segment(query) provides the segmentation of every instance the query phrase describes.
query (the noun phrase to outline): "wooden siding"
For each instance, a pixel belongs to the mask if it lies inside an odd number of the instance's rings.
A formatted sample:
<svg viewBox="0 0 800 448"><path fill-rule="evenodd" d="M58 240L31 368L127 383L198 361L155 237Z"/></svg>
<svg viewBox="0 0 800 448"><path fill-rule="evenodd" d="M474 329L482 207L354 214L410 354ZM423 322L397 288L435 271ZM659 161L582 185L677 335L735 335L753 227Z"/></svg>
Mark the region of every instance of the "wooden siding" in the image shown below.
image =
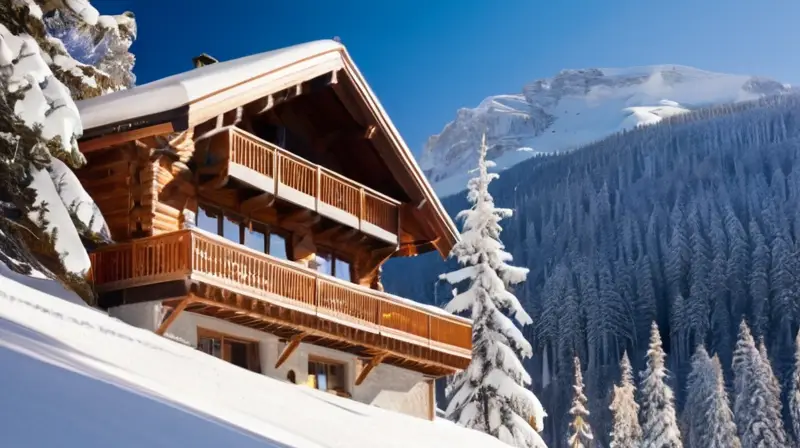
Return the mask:
<svg viewBox="0 0 800 448"><path fill-rule="evenodd" d="M469 321L432 312L424 307L394 296L355 285L252 250L207 233L193 229L173 232L106 247L91 254L95 283L99 292L124 289L182 279L191 280L221 288L286 309L294 310L329 321L455 356L468 362L471 355L471 341L472 329Z"/></svg>

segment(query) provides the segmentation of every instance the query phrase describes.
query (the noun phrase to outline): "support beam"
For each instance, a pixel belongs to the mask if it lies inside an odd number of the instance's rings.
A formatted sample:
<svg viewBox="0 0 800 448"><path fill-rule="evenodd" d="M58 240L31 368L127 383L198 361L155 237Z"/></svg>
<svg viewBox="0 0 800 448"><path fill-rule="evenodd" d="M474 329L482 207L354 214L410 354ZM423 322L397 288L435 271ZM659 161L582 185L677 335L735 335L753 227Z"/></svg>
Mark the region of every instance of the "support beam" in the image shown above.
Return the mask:
<svg viewBox="0 0 800 448"><path fill-rule="evenodd" d="M275 369L279 368L299 346L301 342L309 333L299 333L291 338L289 342L285 348L284 348L275 364Z"/></svg>
<svg viewBox="0 0 800 448"><path fill-rule="evenodd" d="M187 306L192 302L191 298L187 297L180 302L172 311L156 330L155 333L160 336L163 336L168 328L177 318L180 313L184 311Z"/></svg>
<svg viewBox="0 0 800 448"><path fill-rule="evenodd" d="M388 356L388 352L384 352L377 355L370 359L369 363L363 367L356 380L354 385L361 385L366 378L372 370L376 367Z"/></svg>
<svg viewBox="0 0 800 448"><path fill-rule="evenodd" d="M242 214L248 215L253 212L260 209L269 207L273 205L275 201L274 195L268 193L264 193L245 200L241 202L240 206L240 210Z"/></svg>

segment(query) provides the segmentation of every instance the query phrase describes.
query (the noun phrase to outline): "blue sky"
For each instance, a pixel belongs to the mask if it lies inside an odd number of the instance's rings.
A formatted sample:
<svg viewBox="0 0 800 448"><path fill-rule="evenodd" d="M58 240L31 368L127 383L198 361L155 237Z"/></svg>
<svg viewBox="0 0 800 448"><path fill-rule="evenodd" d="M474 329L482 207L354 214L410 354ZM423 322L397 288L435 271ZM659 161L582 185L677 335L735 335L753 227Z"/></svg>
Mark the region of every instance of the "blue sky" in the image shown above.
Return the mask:
<svg viewBox="0 0 800 448"><path fill-rule="evenodd" d="M104 15L133 10L139 26L139 38L132 48L137 57L135 71L139 84L190 69L192 56L205 52L225 60L312 40L339 35L413 151L418 154L428 136L439 132L460 107L473 107L488 95L519 92L524 83L553 75L563 68L607 67L653 64L682 64L710 70L769 76L784 82L800 83L800 25L800 2L789 0L675 0L663 1L619 0L409 0L405 1L325 0L92 0L93 5Z"/></svg>

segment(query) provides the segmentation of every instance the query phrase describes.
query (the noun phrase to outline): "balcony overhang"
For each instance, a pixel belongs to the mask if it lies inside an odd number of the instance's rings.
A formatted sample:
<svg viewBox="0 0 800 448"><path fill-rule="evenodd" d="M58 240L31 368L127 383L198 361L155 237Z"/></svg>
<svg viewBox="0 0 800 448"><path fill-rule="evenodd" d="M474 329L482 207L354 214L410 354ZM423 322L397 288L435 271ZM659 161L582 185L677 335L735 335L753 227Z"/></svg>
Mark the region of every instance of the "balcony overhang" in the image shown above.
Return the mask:
<svg viewBox="0 0 800 448"><path fill-rule="evenodd" d="M193 228L102 248L91 254L95 285L104 307L156 300L185 311L206 315L274 334L289 339L303 333L303 342L344 350L366 357L384 356L383 362L419 371L431 376L449 375L465 368L471 360L471 321L388 294L355 285L255 251Z"/></svg>
<svg viewBox="0 0 800 448"><path fill-rule="evenodd" d="M230 178L264 193L266 197L276 198L317 213L322 216L389 244L397 246L400 223L399 202L389 197L327 169L304 159L286 150L235 127L231 126L209 137L210 166L202 166L201 171L215 177L205 185L226 185Z"/></svg>

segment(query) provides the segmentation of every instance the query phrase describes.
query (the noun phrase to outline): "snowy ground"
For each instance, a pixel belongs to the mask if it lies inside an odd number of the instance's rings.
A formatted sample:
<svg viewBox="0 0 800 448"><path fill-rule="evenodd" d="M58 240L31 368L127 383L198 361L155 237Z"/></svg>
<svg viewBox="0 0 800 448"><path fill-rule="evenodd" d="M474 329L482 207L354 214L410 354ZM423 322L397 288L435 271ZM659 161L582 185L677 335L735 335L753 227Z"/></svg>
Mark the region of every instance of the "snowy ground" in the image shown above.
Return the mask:
<svg viewBox="0 0 800 448"><path fill-rule="evenodd" d="M251 373L187 347L123 323L79 303L77 297L49 280L19 276L0 265L0 447L48 447L63 446L132 448L147 447L295 447L302 448L371 447L499 448L507 446L488 436L445 422L428 422Z"/></svg>

